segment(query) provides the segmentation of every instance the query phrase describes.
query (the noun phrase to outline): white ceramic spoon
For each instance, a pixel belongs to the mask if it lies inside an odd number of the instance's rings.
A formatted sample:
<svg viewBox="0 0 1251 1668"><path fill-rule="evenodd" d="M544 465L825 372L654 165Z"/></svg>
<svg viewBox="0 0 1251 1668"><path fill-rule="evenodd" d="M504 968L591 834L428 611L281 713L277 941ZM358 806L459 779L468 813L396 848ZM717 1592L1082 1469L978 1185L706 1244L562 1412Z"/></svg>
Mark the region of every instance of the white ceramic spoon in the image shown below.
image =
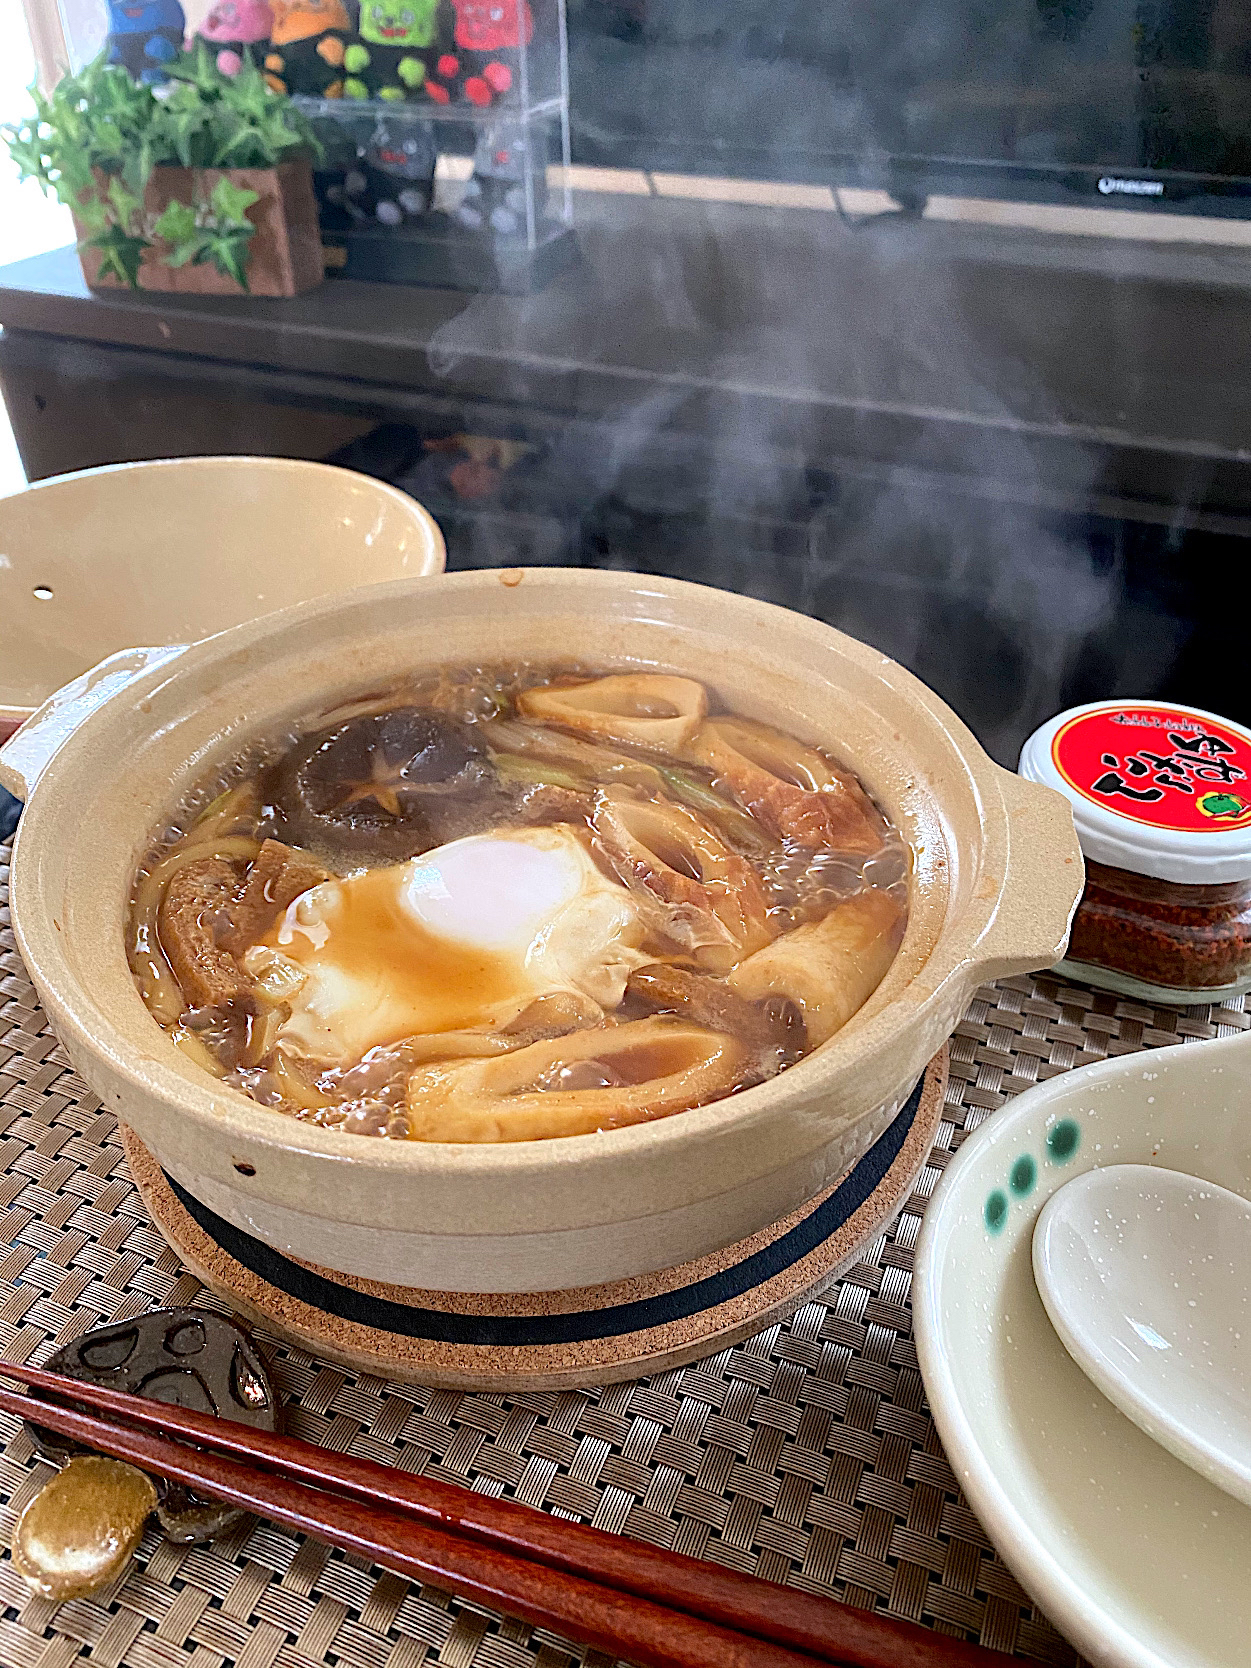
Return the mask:
<svg viewBox="0 0 1251 1668"><path fill-rule="evenodd" d="M1106 1397L1136 1425L1189 1466L1244 1503L1251 1504L1251 1203L1233 1192L1186 1175L1145 1165L1124 1165L1090 1170L1059 1190L1040 1212L1031 1243L1035 1281L1048 1315L1068 1352Z"/></svg>

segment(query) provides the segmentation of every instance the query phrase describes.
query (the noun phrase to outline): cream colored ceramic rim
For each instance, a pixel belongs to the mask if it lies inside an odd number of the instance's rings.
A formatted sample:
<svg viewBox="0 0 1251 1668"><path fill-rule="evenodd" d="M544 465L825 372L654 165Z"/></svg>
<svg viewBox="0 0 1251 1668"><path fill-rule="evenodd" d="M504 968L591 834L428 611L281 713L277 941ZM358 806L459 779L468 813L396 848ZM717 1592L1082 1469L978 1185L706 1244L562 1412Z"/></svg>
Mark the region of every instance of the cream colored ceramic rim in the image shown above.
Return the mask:
<svg viewBox="0 0 1251 1668"><path fill-rule="evenodd" d="M108 464L40 479L14 493L0 495L0 504L7 498L57 488L68 482L139 471L152 472L171 470L204 474L223 472L228 474L242 466L278 473L338 475L350 480L362 481L381 496L392 499L401 512L423 523L430 539L431 550L437 554L437 563L426 572L441 571L445 562L445 544L440 527L422 503L397 487L377 477L341 466L316 460L251 454L222 454L134 460Z"/></svg>
<svg viewBox="0 0 1251 1668"><path fill-rule="evenodd" d="M716 1191L727 1193L813 1154L813 1193L826 1183L817 1159L848 1126L906 1091L947 1034L967 994L983 979L1049 963L1062 948L1081 884L1080 862L1066 801L991 764L956 715L912 675L875 651L811 619L757 601L682 583L613 572L528 570L523 581L539 612L574 611L593 627L603 617L621 632L659 624L671 629L674 663L681 663L683 634L711 653L710 639L771 665L804 652L850 661L887 707L908 711L914 772L904 791L886 794L887 808L924 850L924 876L898 958L877 992L841 1034L777 1080L681 1117L594 1136L484 1147L372 1142L349 1153L335 1133L276 1117L237 1092L210 1083L152 1026L143 1050L122 1035L68 960L59 924L42 907L44 857L63 836L53 807L76 780L82 796L115 747L136 707L178 725L197 682L242 676L262 645L282 638L329 665L329 644L370 609L380 618L399 617L406 602L522 584L523 574L465 573L375 586L297 606L194 645L170 665L155 668L98 708L52 758L20 825L13 867L14 929L43 1001L73 1055L97 1062L135 1095L175 1107L219 1147L240 1139L250 1151L303 1154L332 1163L350 1192L359 1175L455 1178L455 1187L491 1179L517 1201L528 1178L560 1181L563 1227L632 1220L700 1196L687 1167L692 1150L710 1142L717 1152ZM972 849L960 850L944 821L940 800L964 794L980 818L983 848L974 874ZM643 1199L618 1189L620 1160L637 1180L643 1155L658 1195L686 1180L674 1197ZM229 738L204 736L194 769L197 775L236 750L247 720ZM117 962L122 939L117 929L90 952ZM136 826L126 861L133 864L147 841L151 818ZM326 676L327 695L337 697L354 687L350 672ZM877 791L878 762L852 756L870 788ZM611 613L625 595L630 616ZM267 720L287 716L276 699ZM131 986L137 1016L151 1023ZM437 652L415 659L437 665Z"/></svg>

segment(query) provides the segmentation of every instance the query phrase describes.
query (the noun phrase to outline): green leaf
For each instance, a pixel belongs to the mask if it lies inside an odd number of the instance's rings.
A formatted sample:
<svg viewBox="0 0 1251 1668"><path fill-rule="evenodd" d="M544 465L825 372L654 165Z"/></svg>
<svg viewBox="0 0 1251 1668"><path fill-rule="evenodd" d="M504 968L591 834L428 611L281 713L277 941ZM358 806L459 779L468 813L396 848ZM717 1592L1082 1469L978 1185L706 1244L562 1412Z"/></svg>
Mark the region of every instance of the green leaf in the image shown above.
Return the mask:
<svg viewBox="0 0 1251 1668"><path fill-rule="evenodd" d="M212 212L219 224L233 228L245 228L249 237L255 228L246 216L245 210L259 201L259 193L246 187L240 186L232 182L227 175L222 175L214 185L209 201Z"/></svg>
<svg viewBox="0 0 1251 1668"><path fill-rule="evenodd" d="M102 257L100 269L101 276L115 276L134 289L138 289L140 264L143 252L149 245L145 238L128 235L120 226L113 226L103 233L87 240L87 246L100 250Z"/></svg>
<svg viewBox="0 0 1251 1668"><path fill-rule="evenodd" d="M132 177L127 180L137 192L142 195L150 181L155 164L154 157L153 138L152 134L145 134L132 158L128 160L128 166L132 166Z"/></svg>
<svg viewBox="0 0 1251 1668"><path fill-rule="evenodd" d="M0 137L5 143L22 179L36 178L46 192L54 189L46 143L40 131L42 125L38 111L45 104L36 88L31 88L37 107L35 119L27 118L18 123L0 127Z"/></svg>
<svg viewBox="0 0 1251 1668"><path fill-rule="evenodd" d="M156 221L153 229L156 235L171 244L179 244L194 237L198 231L195 210L188 204L172 199Z"/></svg>
<svg viewBox="0 0 1251 1668"><path fill-rule="evenodd" d="M117 176L110 180L107 195L118 224L125 229L129 229L133 217L142 208L141 199L128 190L121 177Z"/></svg>
<svg viewBox="0 0 1251 1668"><path fill-rule="evenodd" d="M199 99L210 102L222 97L225 85L229 80L216 66L216 51L201 37L197 37L191 50L184 52L165 66L166 72L172 81L191 88Z"/></svg>
<svg viewBox="0 0 1251 1668"><path fill-rule="evenodd" d="M205 253L214 236L212 232L206 228L196 228L186 239L175 244L165 257L166 264L173 269L189 264L200 264L205 257Z"/></svg>
<svg viewBox="0 0 1251 1668"><path fill-rule="evenodd" d="M122 158L120 176L122 183L137 198L142 198L151 174L150 153L150 140L144 139L136 146L129 147Z"/></svg>
<svg viewBox="0 0 1251 1668"><path fill-rule="evenodd" d="M234 279L244 291L248 290L246 271L249 255L249 236L235 230L213 236L203 252L196 258L197 264L206 260L211 260L217 271L223 275Z"/></svg>
<svg viewBox="0 0 1251 1668"><path fill-rule="evenodd" d="M89 231L95 233L104 231L113 223L104 200L98 194L94 194L68 206L73 208L83 226Z"/></svg>
<svg viewBox="0 0 1251 1668"><path fill-rule="evenodd" d="M267 167L272 165L272 151L252 126L237 121L232 131L225 130L225 124L221 124L223 131L209 165L218 168Z"/></svg>
<svg viewBox="0 0 1251 1668"><path fill-rule="evenodd" d="M77 152L63 156L59 161L57 174L58 184L58 194L72 206L85 194L98 195L99 191L95 177L86 157Z"/></svg>
<svg viewBox="0 0 1251 1668"><path fill-rule="evenodd" d="M211 119L209 108L198 101L193 89L183 85L165 101L159 131L166 147L174 153L171 158L185 167L204 166L209 159L212 150Z"/></svg>
<svg viewBox="0 0 1251 1668"><path fill-rule="evenodd" d="M261 120L269 106L275 103L286 104L287 100L271 90L260 69L248 55L237 75L232 79L227 102L238 114L254 122Z"/></svg>

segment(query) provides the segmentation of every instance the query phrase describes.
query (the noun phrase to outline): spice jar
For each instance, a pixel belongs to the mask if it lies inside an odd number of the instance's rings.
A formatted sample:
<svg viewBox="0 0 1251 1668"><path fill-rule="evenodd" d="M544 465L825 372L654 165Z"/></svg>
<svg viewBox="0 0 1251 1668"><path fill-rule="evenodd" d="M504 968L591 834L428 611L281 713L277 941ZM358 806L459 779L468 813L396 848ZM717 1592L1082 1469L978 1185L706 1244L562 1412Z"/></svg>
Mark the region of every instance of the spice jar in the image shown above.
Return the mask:
<svg viewBox="0 0 1251 1668"><path fill-rule="evenodd" d="M1058 789L1069 799L1087 867L1086 887L1075 916L1064 971L1087 983L1151 1001L1207 1004L1251 988L1251 731L1199 709L1156 702L1102 702L1069 709L1042 726L1024 744L1019 767L1022 776Z"/></svg>

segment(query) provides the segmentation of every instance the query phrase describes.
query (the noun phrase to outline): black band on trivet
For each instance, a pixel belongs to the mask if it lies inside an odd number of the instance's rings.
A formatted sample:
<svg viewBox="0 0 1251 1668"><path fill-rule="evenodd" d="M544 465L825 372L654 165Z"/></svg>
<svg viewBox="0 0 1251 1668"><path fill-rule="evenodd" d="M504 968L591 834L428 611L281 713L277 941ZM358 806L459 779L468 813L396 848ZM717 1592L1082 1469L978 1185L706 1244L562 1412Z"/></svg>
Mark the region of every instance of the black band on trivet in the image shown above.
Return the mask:
<svg viewBox="0 0 1251 1668"><path fill-rule="evenodd" d="M900 1153L921 1103L922 1079L892 1123L830 1196L786 1234L719 1273L647 1299L577 1312L522 1316L472 1315L403 1304L359 1291L295 1262L215 1214L165 1172L166 1179L182 1207L223 1251L257 1277L308 1306L357 1325L440 1343L494 1347L527 1347L575 1343L652 1329L708 1311L759 1287L805 1257L841 1228L877 1188Z"/></svg>

